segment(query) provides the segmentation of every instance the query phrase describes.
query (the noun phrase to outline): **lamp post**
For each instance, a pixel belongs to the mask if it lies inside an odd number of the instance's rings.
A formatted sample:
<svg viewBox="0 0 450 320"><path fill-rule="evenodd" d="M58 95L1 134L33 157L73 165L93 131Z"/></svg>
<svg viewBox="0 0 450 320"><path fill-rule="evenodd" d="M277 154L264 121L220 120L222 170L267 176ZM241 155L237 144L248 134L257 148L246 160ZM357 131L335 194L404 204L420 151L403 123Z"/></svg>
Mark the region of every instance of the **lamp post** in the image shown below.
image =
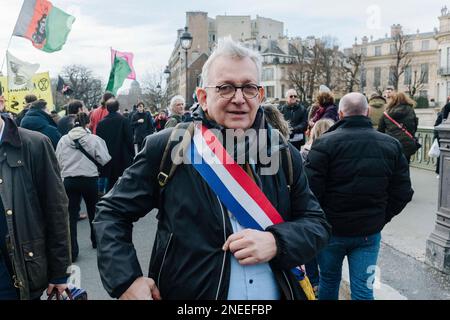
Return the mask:
<svg viewBox="0 0 450 320"><path fill-rule="evenodd" d="M188 80L188 50L190 50L192 45L193 39L192 35L188 32L188 28L186 25L184 33L181 35L180 40L182 49L185 50L185 61L186 81L186 104L188 104L189 93Z"/></svg>

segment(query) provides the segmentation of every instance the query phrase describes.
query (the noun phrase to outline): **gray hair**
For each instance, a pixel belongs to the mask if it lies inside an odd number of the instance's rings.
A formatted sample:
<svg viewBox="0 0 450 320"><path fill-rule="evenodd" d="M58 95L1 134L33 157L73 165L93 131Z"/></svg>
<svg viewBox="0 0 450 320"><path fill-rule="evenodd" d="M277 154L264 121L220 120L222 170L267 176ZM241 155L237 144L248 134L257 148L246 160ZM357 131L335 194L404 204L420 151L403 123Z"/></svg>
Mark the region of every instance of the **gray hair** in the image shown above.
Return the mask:
<svg viewBox="0 0 450 320"><path fill-rule="evenodd" d="M208 79L211 66L213 64L214 60L221 56L242 59L247 57L251 59L255 64L257 68L258 76L257 74L258 85L261 81L262 77L262 56L257 52L247 48L240 43L233 41L231 37L220 38L216 48L204 65L202 71L201 80L202 78L202 87L212 85L208 83L209 79Z"/></svg>
<svg viewBox="0 0 450 320"><path fill-rule="evenodd" d="M169 107L169 109L172 113L173 106L174 107L176 103L177 105L177 102L181 102L185 103L185 100L183 96L179 95L175 96L171 99Z"/></svg>
<svg viewBox="0 0 450 320"><path fill-rule="evenodd" d="M285 92L285 98L287 98L290 94L290 92L295 92L295 95L297 95L297 91L294 89L292 88L288 90Z"/></svg>
<svg viewBox="0 0 450 320"><path fill-rule="evenodd" d="M339 109L344 115L344 116L367 115L368 110L369 106L366 97L360 93L353 92L355 93L350 93L344 96L340 101L339 105Z"/></svg>

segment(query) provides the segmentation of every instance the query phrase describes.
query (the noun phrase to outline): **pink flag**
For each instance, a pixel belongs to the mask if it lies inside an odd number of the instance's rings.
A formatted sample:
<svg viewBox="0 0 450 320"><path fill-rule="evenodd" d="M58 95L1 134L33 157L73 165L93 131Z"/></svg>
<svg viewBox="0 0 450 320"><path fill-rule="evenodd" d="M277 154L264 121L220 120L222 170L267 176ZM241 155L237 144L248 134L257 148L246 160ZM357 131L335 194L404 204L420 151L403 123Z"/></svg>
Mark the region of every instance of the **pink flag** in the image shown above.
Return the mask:
<svg viewBox="0 0 450 320"><path fill-rule="evenodd" d="M114 57L116 56L122 58L126 60L131 70L131 72L129 76L126 78L129 79L136 80L136 75L135 70L133 64L133 60L134 56L133 53L127 52L122 52L115 50L111 48L111 60L112 66L114 63Z"/></svg>

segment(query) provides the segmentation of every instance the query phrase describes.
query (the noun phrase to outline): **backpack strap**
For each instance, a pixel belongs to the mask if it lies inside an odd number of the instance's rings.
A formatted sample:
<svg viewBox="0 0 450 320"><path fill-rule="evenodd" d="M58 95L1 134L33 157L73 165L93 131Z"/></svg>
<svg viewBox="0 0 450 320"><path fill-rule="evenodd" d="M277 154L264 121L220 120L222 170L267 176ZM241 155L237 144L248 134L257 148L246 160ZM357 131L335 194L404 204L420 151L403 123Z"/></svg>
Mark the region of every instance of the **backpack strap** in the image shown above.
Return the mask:
<svg viewBox="0 0 450 320"><path fill-rule="evenodd" d="M84 149L81 144L79 140L80 139L77 139L73 140L75 144L76 149L83 153L85 156L99 168L103 167L102 166L99 162Z"/></svg>
<svg viewBox="0 0 450 320"><path fill-rule="evenodd" d="M182 162L182 158L191 142L194 132L195 125L192 121L191 123L180 123L174 128L170 137L166 145L162 159L160 165L160 171L157 177L158 182L161 187L165 187L168 182L173 176L178 165ZM178 129L185 129L185 132L181 142L174 140ZM176 145L178 149L176 153L176 158L172 160L171 156L173 152L172 151Z"/></svg>

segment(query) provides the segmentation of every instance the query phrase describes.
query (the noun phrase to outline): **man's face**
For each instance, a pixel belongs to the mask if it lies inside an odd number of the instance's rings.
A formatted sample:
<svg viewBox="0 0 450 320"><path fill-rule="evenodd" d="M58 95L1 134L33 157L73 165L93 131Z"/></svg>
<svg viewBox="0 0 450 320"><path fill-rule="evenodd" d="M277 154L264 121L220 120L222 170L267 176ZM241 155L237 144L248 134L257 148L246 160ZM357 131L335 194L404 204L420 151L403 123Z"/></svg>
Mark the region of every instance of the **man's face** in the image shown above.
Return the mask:
<svg viewBox="0 0 450 320"><path fill-rule="evenodd" d="M293 105L297 103L297 99L298 97L296 92L297 91L292 90L288 91L286 99L288 105Z"/></svg>
<svg viewBox="0 0 450 320"><path fill-rule="evenodd" d="M255 120L258 108L264 97L264 91L261 87L257 96L253 98L248 98L244 96L242 90L238 89L235 95L230 99L226 99L220 96L215 88L206 88L208 89L198 88L197 95L201 106L211 120L228 129L247 129L251 127ZM218 86L226 84L230 84L236 86L241 86L247 84L251 84L258 85L258 72L255 63L248 57L241 59L222 56L216 58L212 64L209 73L209 83L205 84L207 86Z"/></svg>
<svg viewBox="0 0 450 320"><path fill-rule="evenodd" d="M144 111L144 106L140 105L137 107L137 109L139 113L143 113Z"/></svg>
<svg viewBox="0 0 450 320"><path fill-rule="evenodd" d="M385 94L387 98L391 98L393 90L391 88L387 88L389 89L386 89L386 93Z"/></svg>

